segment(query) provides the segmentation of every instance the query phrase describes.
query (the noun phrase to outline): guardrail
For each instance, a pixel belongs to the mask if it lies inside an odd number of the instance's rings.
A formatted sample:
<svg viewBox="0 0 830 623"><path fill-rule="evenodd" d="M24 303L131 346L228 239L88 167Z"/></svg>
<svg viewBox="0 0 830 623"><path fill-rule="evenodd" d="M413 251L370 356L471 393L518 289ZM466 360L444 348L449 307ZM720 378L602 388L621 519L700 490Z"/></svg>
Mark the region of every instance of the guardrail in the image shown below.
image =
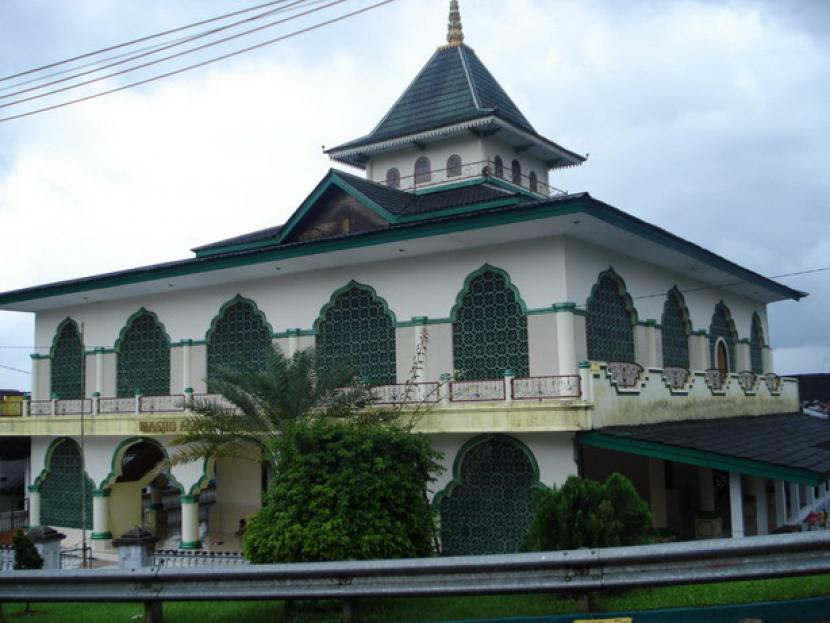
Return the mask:
<svg viewBox="0 0 830 623"><path fill-rule="evenodd" d="M586 593L600 590L798 576L830 572L830 530L804 533L641 546L503 555L372 561L270 565L222 568L141 568L132 570L22 571L0 574L0 602L144 602L146 621L161 622L161 604L166 601L304 600L336 599L344 602L344 619L351 620L351 602L358 598L420 597L555 592Z"/></svg>

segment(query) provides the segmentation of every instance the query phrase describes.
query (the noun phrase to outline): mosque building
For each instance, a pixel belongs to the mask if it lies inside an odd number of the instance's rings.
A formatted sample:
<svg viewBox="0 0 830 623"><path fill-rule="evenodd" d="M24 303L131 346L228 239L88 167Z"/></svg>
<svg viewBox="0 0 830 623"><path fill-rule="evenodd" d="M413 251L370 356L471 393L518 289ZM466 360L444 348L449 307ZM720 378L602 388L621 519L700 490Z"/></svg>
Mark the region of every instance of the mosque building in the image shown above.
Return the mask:
<svg viewBox="0 0 830 623"><path fill-rule="evenodd" d="M314 345L323 366L347 361L373 386L380 405L401 402L418 346L428 343L414 386L416 397L432 404L416 425L444 455L445 470L430 492L445 554L515 552L529 522L534 486L560 484L575 474L603 480L615 470L628 476L652 508L655 526L683 538L761 534L802 519L829 498L830 438L826 422L799 413L798 382L775 375L766 306L805 295L584 193L566 193L556 187L558 173L587 159L537 132L464 38L457 0L452 0L448 37L370 134L325 151L330 158L361 174L330 169L284 224L198 247L186 259L0 293L0 309L35 313L35 344L52 344L49 352L32 355L33 393L19 417L0 417L0 436L31 440L26 477L30 525L51 525L77 539L83 526L99 549L108 550L113 537L138 524L154 528L186 550L231 543L240 521L258 510L266 477L257 456L176 465L159 475L151 468L173 452L169 444L187 419L187 398L210 398L207 380L214 370L244 361L258 366L272 343L289 354Z"/></svg>

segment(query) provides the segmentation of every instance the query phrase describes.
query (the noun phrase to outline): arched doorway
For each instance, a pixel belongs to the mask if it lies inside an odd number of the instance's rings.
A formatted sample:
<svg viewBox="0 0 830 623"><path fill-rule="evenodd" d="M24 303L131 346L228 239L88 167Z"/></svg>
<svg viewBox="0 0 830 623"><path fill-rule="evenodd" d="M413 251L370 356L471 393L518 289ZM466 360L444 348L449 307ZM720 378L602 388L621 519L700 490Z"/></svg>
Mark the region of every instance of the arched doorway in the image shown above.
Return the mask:
<svg viewBox="0 0 830 623"><path fill-rule="evenodd" d="M454 479L437 500L441 523L442 552L446 555L463 555L509 553L518 551L531 520L533 489L538 483L538 468L531 452L519 441L511 437L500 435L490 435L472 440L460 450L453 469Z"/></svg>
<svg viewBox="0 0 830 623"><path fill-rule="evenodd" d="M721 377L724 378L728 375L730 367L728 353L725 341L721 339L717 341L716 350L716 365L721 374Z"/></svg>

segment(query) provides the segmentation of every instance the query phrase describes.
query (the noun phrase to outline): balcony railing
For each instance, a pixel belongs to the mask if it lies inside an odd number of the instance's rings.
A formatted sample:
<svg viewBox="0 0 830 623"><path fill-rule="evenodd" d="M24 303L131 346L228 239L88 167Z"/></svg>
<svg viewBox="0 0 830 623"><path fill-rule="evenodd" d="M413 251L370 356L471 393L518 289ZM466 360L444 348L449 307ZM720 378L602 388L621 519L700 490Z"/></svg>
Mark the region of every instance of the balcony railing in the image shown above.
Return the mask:
<svg viewBox="0 0 830 623"><path fill-rule="evenodd" d="M509 162L505 163L500 166L493 160L483 160L464 164L458 167L435 169L420 173L406 176L400 176L394 179L379 179L378 183L402 190L409 191L421 190L449 183L464 181L477 178L490 177L498 178L523 189L544 196L557 196L567 194L564 190L551 186L538 177L534 178L528 174L522 173L514 176Z"/></svg>
<svg viewBox="0 0 830 623"><path fill-rule="evenodd" d="M395 405L425 403L436 403L441 400L440 391L440 384L435 382L426 382L422 383L414 383L398 384L375 386L370 389L378 405Z"/></svg>
<svg viewBox="0 0 830 623"><path fill-rule="evenodd" d="M449 398L450 402L481 402L504 401L506 396L505 383L503 379L496 380L462 381L454 381L449 384Z"/></svg>
<svg viewBox="0 0 830 623"><path fill-rule="evenodd" d="M103 414L134 413L136 410L136 397L111 397L109 398L100 398L99 403L99 413Z"/></svg>
<svg viewBox="0 0 830 623"><path fill-rule="evenodd" d="M581 397L580 377L576 375L566 376L546 376L522 378L516 378L512 380L512 396L514 400L535 400L568 398L577 399Z"/></svg>

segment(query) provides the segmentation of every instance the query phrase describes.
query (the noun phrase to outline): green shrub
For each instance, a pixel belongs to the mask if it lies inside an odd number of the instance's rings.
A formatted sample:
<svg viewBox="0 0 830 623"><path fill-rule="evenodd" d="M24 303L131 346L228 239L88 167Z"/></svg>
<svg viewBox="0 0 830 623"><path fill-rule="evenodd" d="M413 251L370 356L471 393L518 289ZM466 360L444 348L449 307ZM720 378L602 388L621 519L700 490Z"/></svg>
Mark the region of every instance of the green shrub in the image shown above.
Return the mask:
<svg viewBox="0 0 830 623"><path fill-rule="evenodd" d="M639 496L630 481L622 475L614 473L603 483L572 476L561 487L545 488L538 491L534 500L534 515L524 545L525 550L540 551L642 544L651 542L651 515L649 507Z"/></svg>
<svg viewBox="0 0 830 623"><path fill-rule="evenodd" d="M300 422L282 437L275 480L266 495L263 507L248 523L243 545L246 558L256 563L415 557L434 553L435 531L431 512L425 493L427 485L440 470L438 453L433 450L428 439L389 422L369 417L337 421L321 418Z"/></svg>
<svg viewBox="0 0 830 623"><path fill-rule="evenodd" d="M43 559L38 552L35 545L29 536L18 528L13 536L12 543L15 553L15 560L14 569L41 569L44 563Z"/></svg>

